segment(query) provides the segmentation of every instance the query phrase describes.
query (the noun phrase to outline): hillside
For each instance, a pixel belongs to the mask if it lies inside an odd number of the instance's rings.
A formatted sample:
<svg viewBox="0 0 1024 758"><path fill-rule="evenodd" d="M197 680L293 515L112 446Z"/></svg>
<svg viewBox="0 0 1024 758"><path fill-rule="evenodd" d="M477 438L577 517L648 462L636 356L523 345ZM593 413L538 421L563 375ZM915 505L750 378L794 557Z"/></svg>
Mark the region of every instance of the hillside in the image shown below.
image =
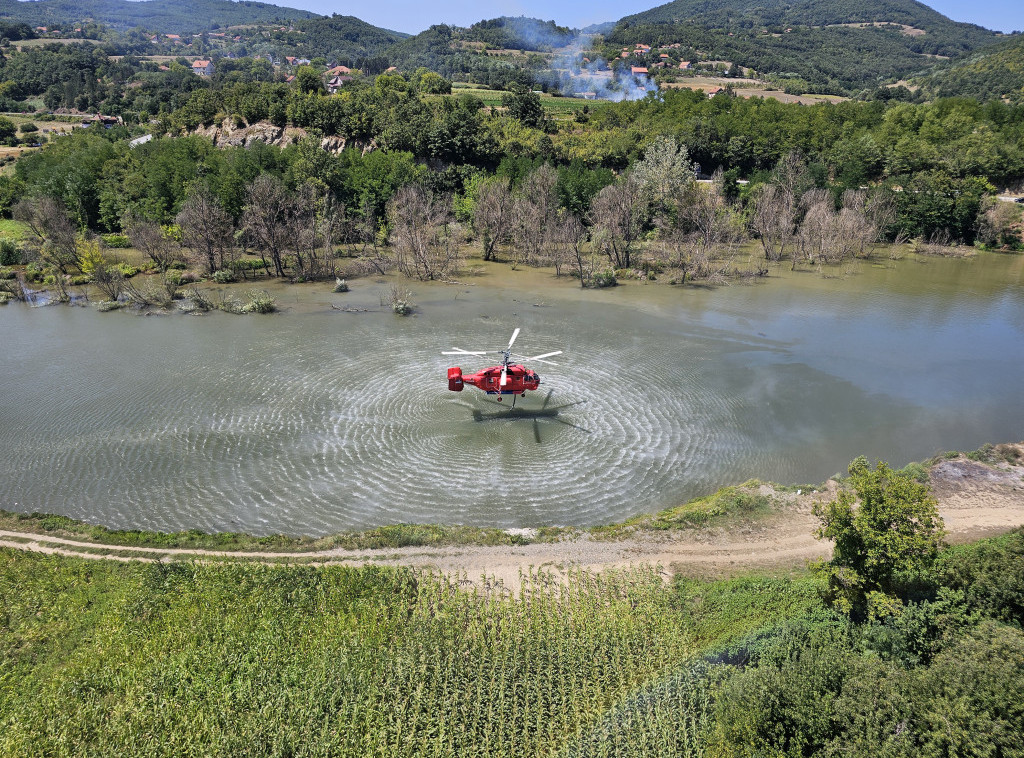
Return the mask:
<svg viewBox="0 0 1024 758"><path fill-rule="evenodd" d="M52 27L90 21L120 30L139 27L162 33L196 33L214 28L244 24L277 23L293 20L318 18L319 13L246 0L235 2L228 0L147 0L143 2L132 2L128 0L36 0L30 3L17 0L0 0L0 19L9 19L26 23L31 27L42 26Z"/></svg>
<svg viewBox="0 0 1024 758"><path fill-rule="evenodd" d="M967 58L935 71L917 82L929 97L972 97L983 101L998 98L1017 104L1024 104L1024 37L1017 36L988 47Z"/></svg>
<svg viewBox="0 0 1024 758"><path fill-rule="evenodd" d="M684 58L729 60L758 72L805 79L813 90L849 93L928 71L937 59L961 56L993 42L995 34L978 26L955 22L915 0L890 0L870 4L860 0L802 0L790 4L781 0L677 0L671 3L621 19L607 37L608 45L631 46L640 42L657 46L681 44Z"/></svg>
<svg viewBox="0 0 1024 758"><path fill-rule="evenodd" d="M481 42L492 48L546 51L569 44L575 35L572 29L559 26L554 22L524 17L499 17L478 22L460 32L461 38L468 42Z"/></svg>
<svg viewBox="0 0 1024 758"><path fill-rule="evenodd" d="M264 29L262 33L269 42L267 52L313 57L322 56L330 60L343 60L355 65L358 60L378 56L386 49L410 35L376 27L353 16L334 15L330 17L318 17L296 21L287 28Z"/></svg>
<svg viewBox="0 0 1024 758"><path fill-rule="evenodd" d="M548 65L543 53L570 43L575 37L575 32L552 22L522 17L501 17L479 22L469 27L435 25L420 33L397 43L384 53L391 63L405 70L412 70L421 66L434 70L446 77L471 81L502 89L512 82L532 85L535 71Z"/></svg>
<svg viewBox="0 0 1024 758"><path fill-rule="evenodd" d="M881 0L875 3L864 0L799 0L793 3L782 0L676 0L649 10L623 18L619 23L644 24L671 24L688 23L707 28L794 26L823 26L845 24L885 23L901 25L952 38L957 36L964 44L976 46L991 38L992 32L975 25L955 22L924 4L913 0Z"/></svg>

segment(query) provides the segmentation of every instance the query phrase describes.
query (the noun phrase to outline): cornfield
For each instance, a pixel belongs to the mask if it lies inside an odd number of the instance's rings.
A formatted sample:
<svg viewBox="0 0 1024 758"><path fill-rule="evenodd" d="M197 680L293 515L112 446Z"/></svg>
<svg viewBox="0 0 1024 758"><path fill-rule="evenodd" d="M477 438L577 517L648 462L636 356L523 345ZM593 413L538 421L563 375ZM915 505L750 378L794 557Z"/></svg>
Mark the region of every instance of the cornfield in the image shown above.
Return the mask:
<svg viewBox="0 0 1024 758"><path fill-rule="evenodd" d="M0 755L460 756L657 755L661 745L687 746L679 755L700 754L696 740L706 699L695 674L674 675L695 654L684 608L653 569L595 575L578 571L559 583L541 571L523 576L519 592L405 570L381 568L322 568L221 564L122 565L0 551Z"/></svg>

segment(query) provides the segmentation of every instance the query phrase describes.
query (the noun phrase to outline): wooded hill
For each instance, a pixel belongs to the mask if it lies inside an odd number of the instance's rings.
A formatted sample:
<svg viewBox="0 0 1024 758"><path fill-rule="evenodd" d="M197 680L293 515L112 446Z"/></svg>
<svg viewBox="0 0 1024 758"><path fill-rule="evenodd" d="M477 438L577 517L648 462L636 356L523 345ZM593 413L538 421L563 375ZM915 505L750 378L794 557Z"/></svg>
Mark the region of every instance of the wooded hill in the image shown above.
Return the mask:
<svg viewBox="0 0 1024 758"><path fill-rule="evenodd" d="M936 69L930 74L917 82L928 97L947 97L954 96L971 97L983 101L999 98L1017 104L1024 103L1024 38L1017 36L998 42L963 60Z"/></svg>
<svg viewBox="0 0 1024 758"><path fill-rule="evenodd" d="M247 0L236 2L229 0L147 0L143 2L124 0L36 0L32 2L22 2L18 0L0 0L0 18L24 22L33 27L40 26L57 27L91 21L114 29L123 30L138 27L161 33L197 33L219 27L249 24L276 23L320 17L313 12Z"/></svg>
<svg viewBox="0 0 1024 758"><path fill-rule="evenodd" d="M852 94L858 90L918 74L935 65L934 56L959 57L995 41L996 34L975 25L958 23L914 0L888 0L882 3L867 3L862 0L844 0L834 3L823 0L805 0L792 4L774 0L709 0L680 0L623 18L607 36L608 47L631 46L638 42L660 47L680 43L687 58L728 60L763 74L785 75L807 81L808 90Z"/></svg>
<svg viewBox="0 0 1024 758"><path fill-rule="evenodd" d="M784 0L676 0L649 10L622 18L618 24L691 24L705 28L822 26L879 22L903 25L923 30L929 34L946 37L951 42L958 42L974 47L991 38L993 33L977 25L956 22L916 0L803 0L788 2Z"/></svg>

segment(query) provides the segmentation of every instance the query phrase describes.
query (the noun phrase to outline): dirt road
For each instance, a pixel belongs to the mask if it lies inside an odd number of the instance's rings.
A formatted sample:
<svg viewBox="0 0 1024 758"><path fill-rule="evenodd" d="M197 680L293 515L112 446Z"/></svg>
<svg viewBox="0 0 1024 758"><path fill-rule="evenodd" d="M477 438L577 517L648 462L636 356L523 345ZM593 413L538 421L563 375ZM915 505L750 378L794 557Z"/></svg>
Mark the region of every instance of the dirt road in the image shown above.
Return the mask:
<svg viewBox="0 0 1024 758"><path fill-rule="evenodd" d="M0 546L35 552L122 561L216 560L231 559L353 565L369 563L427 568L473 581L486 577L514 588L522 573L541 568L558 574L577 567L594 571L639 564L660 565L667 574L720 575L760 568L773 569L795 568L828 555L830 546L812 537L816 521L812 514L813 503L834 498L836 483L830 482L827 490L797 493L776 492L765 484L760 491L774 497L780 506L770 516L732 524L727 528L690 529L659 533L643 532L621 540L600 540L588 535L552 543L544 542L515 546L461 546L434 548L417 547L354 551L338 549L304 552L246 552L113 546L43 534L0 530ZM951 542L961 542L1004 532L1024 524L1024 463L987 466L961 457L937 463L931 470L931 483Z"/></svg>

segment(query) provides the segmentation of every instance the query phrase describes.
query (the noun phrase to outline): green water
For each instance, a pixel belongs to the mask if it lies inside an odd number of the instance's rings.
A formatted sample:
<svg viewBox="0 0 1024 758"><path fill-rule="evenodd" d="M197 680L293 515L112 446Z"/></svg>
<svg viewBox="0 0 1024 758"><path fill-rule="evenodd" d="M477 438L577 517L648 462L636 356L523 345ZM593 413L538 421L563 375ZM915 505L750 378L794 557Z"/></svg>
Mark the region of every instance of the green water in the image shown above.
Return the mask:
<svg viewBox="0 0 1024 758"><path fill-rule="evenodd" d="M388 284L356 279L347 295L332 295L327 285L274 288L284 311L273 316L146 316L76 307L10 305L0 310L0 508L56 512L114 526L317 534L395 522L454 522L497 526L592 525L660 509L752 476L786 482L820 482L861 453L899 465L943 451L1024 438L1024 256L981 255L971 259L865 263L840 278L780 268L765 280L708 290L633 283L609 291L582 291L543 272L502 270L455 285L412 285L418 314L403 320L379 306ZM443 350L503 348L515 326L523 327L517 346L528 356L562 348L557 367L537 366L544 383L513 416L478 391L447 392ZM472 372L493 362L470 357L457 364Z"/></svg>

